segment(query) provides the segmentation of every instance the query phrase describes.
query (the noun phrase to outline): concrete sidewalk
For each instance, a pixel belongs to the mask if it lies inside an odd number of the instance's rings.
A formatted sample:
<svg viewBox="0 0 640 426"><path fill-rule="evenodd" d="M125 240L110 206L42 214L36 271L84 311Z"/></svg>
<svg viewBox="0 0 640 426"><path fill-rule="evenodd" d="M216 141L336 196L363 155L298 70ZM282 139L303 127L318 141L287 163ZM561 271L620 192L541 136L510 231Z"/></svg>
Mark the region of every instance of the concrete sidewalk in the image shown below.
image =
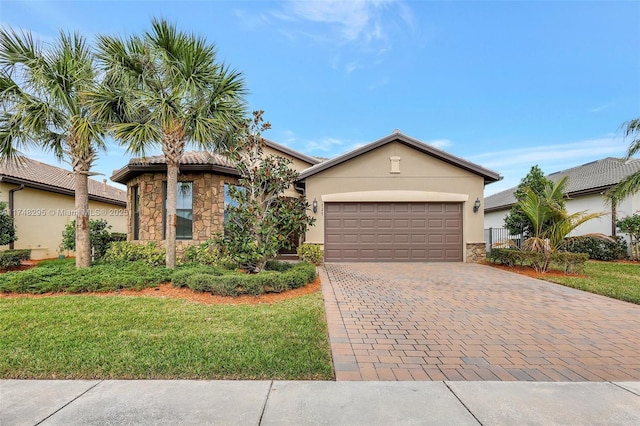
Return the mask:
<svg viewBox="0 0 640 426"><path fill-rule="evenodd" d="M99 381L1 380L0 385L0 425L164 425L210 424L223 425L299 425L307 424L382 425L432 424L437 425L509 425L518 424L541 425L640 425L640 382L460 382L456 381L418 382L206 381Z"/></svg>

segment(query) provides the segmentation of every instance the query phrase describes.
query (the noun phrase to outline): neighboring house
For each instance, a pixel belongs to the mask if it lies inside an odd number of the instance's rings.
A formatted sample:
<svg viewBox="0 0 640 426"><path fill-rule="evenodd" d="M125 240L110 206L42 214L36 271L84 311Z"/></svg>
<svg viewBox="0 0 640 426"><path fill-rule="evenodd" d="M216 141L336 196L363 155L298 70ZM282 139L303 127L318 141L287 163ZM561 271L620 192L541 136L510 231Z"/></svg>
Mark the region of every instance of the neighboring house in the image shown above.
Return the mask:
<svg viewBox="0 0 640 426"><path fill-rule="evenodd" d="M225 155L206 152L186 152L182 157L180 166L177 208L177 252L183 252L185 246L203 242L224 229L226 203L232 202L228 195L228 186L237 184L239 176L232 162ZM124 167L113 172L112 180L126 185L128 189L129 220L127 226L128 240L141 242L156 241L161 247L165 240L166 164L163 155L133 159ZM300 171L318 163L318 159L304 155L274 142L265 140L265 155L274 154L290 159L295 170ZM296 197L300 194L292 187L285 195Z"/></svg>
<svg viewBox="0 0 640 426"><path fill-rule="evenodd" d="M290 197L303 193L313 208L309 214L318 219L305 236L305 242L323 245L326 261L475 261L484 257L483 212L473 205L482 205L484 186L500 179L498 173L454 156L395 131L391 135L331 160L322 162L269 141L266 148L293 160L295 169L301 172L298 183L289 192ZM179 251L184 250L184 245L204 241L214 234L223 230L225 217L226 187L237 183L237 172L227 158L221 155L201 152L185 153L181 162L179 178L178 227ZM166 179L166 164L161 156L129 161L128 165L114 172L113 180L127 185L130 216L128 228L129 240L162 242L164 238L164 207Z"/></svg>
<svg viewBox="0 0 640 426"><path fill-rule="evenodd" d="M610 157L551 174L546 177L553 181L557 181L566 176L568 177L566 208L569 213L573 213L581 211L594 212L606 212L605 216L587 222L576 229L573 235L581 235L589 233L599 233L612 236L616 235L616 219L631 215L640 210L640 193L627 198L614 207L607 203L603 194L625 177L640 171L640 159L633 159L627 160ZM514 192L518 188L514 187L487 197L485 201L484 228L504 228L504 220L510 209L516 202Z"/></svg>
<svg viewBox="0 0 640 426"><path fill-rule="evenodd" d="M13 215L18 237L17 242L0 248L31 249L31 259L41 259L58 257L64 226L75 219L75 187L73 174L67 170L29 159L15 163L5 163L0 166L0 200L7 202L9 213ZM106 184L106 178L102 183L89 178L89 206L91 219L105 219L112 227L110 232L126 232L127 215L126 208L126 192ZM65 251L64 254L71 255L74 253Z"/></svg>

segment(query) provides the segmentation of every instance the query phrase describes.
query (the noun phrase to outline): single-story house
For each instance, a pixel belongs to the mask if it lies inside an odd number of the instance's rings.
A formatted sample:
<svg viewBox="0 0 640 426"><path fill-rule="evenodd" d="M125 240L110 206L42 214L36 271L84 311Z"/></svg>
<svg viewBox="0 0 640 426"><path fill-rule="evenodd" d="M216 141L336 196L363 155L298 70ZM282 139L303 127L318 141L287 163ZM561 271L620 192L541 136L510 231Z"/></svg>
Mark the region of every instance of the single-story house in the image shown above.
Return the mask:
<svg viewBox="0 0 640 426"><path fill-rule="evenodd" d="M313 207L309 213L317 220L304 237L306 242L323 246L326 261L477 261L484 258L483 219L483 195L485 185L500 180L499 174L397 132L333 159L321 161L268 141L267 146L270 150L293 160L295 169L302 172L290 195L304 194ZM184 226L178 233L182 246L205 240L223 229L226 187L237 183L237 173L228 159L219 154L191 152L184 155L181 163L179 179L182 183L179 192L178 213ZM164 231L163 207L166 165L161 156L133 160L126 166L114 172L112 179L128 186L129 219L128 234L130 240L162 242Z"/></svg>
<svg viewBox="0 0 640 426"><path fill-rule="evenodd" d="M21 249L31 249L32 260L58 257L63 232L66 225L75 219L75 186L73 174L66 170L30 159L19 162L0 164L0 201L7 202L7 210L14 218L18 240L11 244L0 247L3 251L10 248ZM126 192L107 184L105 179L102 183L89 178L89 206L91 219L105 219L111 227L110 232L127 232ZM64 255L73 255L73 252L64 251Z"/></svg>
<svg viewBox="0 0 640 426"><path fill-rule="evenodd" d="M178 178L179 182L177 206L177 225L176 236L178 253L183 252L185 246L204 242L219 232L223 231L226 218L225 205L231 201L228 195L228 186L238 184L238 173L231 161L222 154L190 151L182 156ZM129 219L127 225L128 240L141 242L154 241L161 247L165 240L166 163L163 155L132 159L127 165L113 173L112 180L127 185L128 191ZM308 156L271 141L265 140L265 155L275 154L292 160L292 168L300 172L319 162L316 158ZM291 187L286 195L297 197L299 193Z"/></svg>
<svg viewBox="0 0 640 426"><path fill-rule="evenodd" d="M616 220L634 214L640 210L640 193L628 197L617 205L613 206L607 202L603 194L609 189L626 177L640 171L640 159L626 159L608 157L603 159L547 175L550 180L557 181L566 176L568 177L566 208L569 213L573 213L581 211L594 212L606 212L605 216L587 222L576 229L573 235L581 235L589 233L599 233L611 236L616 236ZM504 227L504 219L516 201L514 194L517 186L486 197L484 205L484 229L496 229Z"/></svg>

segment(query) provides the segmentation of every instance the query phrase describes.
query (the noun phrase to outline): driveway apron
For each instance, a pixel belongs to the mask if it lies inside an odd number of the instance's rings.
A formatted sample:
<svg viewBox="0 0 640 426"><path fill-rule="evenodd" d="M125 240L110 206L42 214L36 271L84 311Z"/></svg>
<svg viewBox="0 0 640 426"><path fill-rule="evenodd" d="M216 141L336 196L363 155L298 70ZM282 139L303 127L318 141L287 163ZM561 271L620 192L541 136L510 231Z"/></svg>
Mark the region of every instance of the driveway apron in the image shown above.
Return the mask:
<svg viewBox="0 0 640 426"><path fill-rule="evenodd" d="M483 265L460 263L327 263L320 270L332 353L337 380L464 380L521 381L640 381L640 306L503 271Z"/></svg>

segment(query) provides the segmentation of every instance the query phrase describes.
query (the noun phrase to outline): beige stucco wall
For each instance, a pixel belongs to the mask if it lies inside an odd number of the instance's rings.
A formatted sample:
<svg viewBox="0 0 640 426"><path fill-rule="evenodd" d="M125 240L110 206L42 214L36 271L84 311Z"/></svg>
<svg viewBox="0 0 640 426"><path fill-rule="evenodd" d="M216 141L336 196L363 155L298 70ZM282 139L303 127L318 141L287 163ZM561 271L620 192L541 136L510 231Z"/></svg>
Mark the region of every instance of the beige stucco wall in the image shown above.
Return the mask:
<svg viewBox="0 0 640 426"><path fill-rule="evenodd" d="M288 154L265 145L264 148L264 154L269 155L276 155L288 159L292 162L289 167L298 172L300 172L312 166L312 164L301 160ZM288 197L297 197L301 194L292 187L291 187L285 191L284 195Z"/></svg>
<svg viewBox="0 0 640 426"><path fill-rule="evenodd" d="M397 201L450 201L463 203L463 233L464 247L471 243L484 242L482 208L477 213L473 213L473 204L477 198L483 202L484 181L482 177L415 150L399 142L392 142L305 179L307 199L311 204L315 198L319 204L317 213L308 212L316 219L316 224L306 233L306 242L324 244L324 223L323 210L324 202L344 198L334 194L347 193L361 193L348 195L354 201L394 201L386 197L393 197L392 193L396 193ZM400 157L399 173L391 173L391 157ZM400 191L406 191L404 197ZM382 191L376 193L369 191Z"/></svg>
<svg viewBox="0 0 640 426"><path fill-rule="evenodd" d="M39 259L54 258L58 256L58 251L65 225L74 220L74 197L31 188L25 188L19 191L14 192L14 221L19 239L14 244L14 249L32 249L32 259ZM89 201L90 219L105 219L111 227L110 232L126 232L127 214L125 207L101 202ZM0 183L0 200L8 202L10 190L18 187L19 185ZM75 254L71 251L64 251L65 255L71 256ZM6 250L10 246L6 245L0 247L1 250Z"/></svg>

